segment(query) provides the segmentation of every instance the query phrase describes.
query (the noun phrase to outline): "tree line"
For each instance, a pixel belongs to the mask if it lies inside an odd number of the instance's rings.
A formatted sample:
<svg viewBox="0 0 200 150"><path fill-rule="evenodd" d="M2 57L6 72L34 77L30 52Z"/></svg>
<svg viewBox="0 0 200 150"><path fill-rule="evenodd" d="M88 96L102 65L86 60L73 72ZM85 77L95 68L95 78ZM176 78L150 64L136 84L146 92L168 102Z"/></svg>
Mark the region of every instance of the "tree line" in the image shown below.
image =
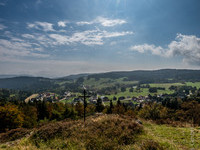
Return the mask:
<svg viewBox="0 0 200 150"><path fill-rule="evenodd" d="M152 120L158 123L165 123L170 124L174 122L183 122L191 123L196 125L200 125L200 99L197 97L187 99L173 98L157 99L156 101L148 102L141 104L133 106L128 105L122 102L118 99L116 104L114 105L112 100L110 100L110 104L106 106L103 103L101 99L97 99L97 104L92 104L88 103L86 107L86 116L92 115L96 113L115 114L127 115L136 118L143 118L148 120ZM0 102L0 118L1 122L0 127L0 132L4 132L11 129L20 128L32 128L37 127L49 122L54 121L59 121L69 119L79 119L83 117L84 111L84 106L80 101L75 104L66 104L58 102L57 103L53 103L42 101L37 101L28 103L17 101L19 102Z"/></svg>

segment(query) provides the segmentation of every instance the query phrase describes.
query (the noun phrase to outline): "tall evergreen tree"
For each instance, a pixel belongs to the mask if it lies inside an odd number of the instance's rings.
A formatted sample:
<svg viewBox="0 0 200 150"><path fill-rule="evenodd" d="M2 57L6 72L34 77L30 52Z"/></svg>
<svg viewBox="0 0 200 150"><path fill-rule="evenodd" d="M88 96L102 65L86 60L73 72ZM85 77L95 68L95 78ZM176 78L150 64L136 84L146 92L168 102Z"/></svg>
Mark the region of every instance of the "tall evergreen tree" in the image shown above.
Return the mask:
<svg viewBox="0 0 200 150"><path fill-rule="evenodd" d="M108 114L112 114L112 110L114 107L111 99L110 101L110 105L107 112Z"/></svg>
<svg viewBox="0 0 200 150"><path fill-rule="evenodd" d="M96 111L98 112L102 112L104 108L103 103L102 105L102 101L99 97L97 100L96 107Z"/></svg>

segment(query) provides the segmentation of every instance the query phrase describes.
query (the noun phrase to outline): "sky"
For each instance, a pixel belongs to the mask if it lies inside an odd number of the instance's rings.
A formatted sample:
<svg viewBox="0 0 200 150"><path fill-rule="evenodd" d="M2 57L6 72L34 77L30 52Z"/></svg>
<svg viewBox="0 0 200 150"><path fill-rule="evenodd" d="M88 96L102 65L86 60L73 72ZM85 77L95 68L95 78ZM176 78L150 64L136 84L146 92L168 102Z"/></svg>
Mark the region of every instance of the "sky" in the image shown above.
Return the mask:
<svg viewBox="0 0 200 150"><path fill-rule="evenodd" d="M150 70L171 68L182 69L200 69L200 0L0 0L0 75L25 75L49 77L60 77L72 74L87 73L94 73L114 71L145 70Z"/></svg>

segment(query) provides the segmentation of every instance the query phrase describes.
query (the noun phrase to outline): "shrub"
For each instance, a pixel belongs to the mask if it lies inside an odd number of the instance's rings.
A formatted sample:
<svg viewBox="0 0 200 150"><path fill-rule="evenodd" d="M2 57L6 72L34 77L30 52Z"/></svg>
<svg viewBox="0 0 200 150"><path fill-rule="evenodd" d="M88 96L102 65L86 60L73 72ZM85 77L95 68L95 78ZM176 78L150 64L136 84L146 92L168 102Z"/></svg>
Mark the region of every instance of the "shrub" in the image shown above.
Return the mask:
<svg viewBox="0 0 200 150"><path fill-rule="evenodd" d="M144 106L139 112L139 116L145 119L154 120L162 119L166 119L167 118L167 114L168 112L167 108L162 106L162 105L155 103L151 104L149 104Z"/></svg>
<svg viewBox="0 0 200 150"><path fill-rule="evenodd" d="M3 106L0 106L0 122L1 120L0 127L0 132L3 131L5 131L7 129L13 129L17 128L22 127L24 119L23 118L23 114L18 108L16 105L8 104L7 104Z"/></svg>
<svg viewBox="0 0 200 150"><path fill-rule="evenodd" d="M22 113L23 111L24 116L23 127L26 128L32 128L36 126L37 124L37 111L36 107L28 105L27 105L22 108L21 109Z"/></svg>

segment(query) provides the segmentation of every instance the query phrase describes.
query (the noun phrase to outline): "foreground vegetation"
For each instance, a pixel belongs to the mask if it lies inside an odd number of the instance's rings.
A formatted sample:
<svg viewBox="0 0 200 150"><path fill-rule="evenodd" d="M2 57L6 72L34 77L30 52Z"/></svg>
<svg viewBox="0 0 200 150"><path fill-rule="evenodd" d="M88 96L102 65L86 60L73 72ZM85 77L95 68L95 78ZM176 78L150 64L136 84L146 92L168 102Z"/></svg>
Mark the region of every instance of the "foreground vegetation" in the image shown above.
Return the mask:
<svg viewBox="0 0 200 150"><path fill-rule="evenodd" d="M88 104L86 111L87 118L85 124L83 121L83 104L79 103L75 105L71 105L60 103L48 103L44 102L36 103L28 103L10 104L12 103L1 104L0 109L1 128L0 139L0 148L3 149L76 149L99 150L106 149L110 150L117 149L137 149L141 150L152 149L189 149L193 148L198 149L200 148L200 117L200 105L198 101L188 99L184 100L178 99L166 99L161 105L157 102L149 102L134 108L125 105L118 100L116 105L113 105L111 100L109 106L104 106L99 99L96 105Z"/></svg>
<svg viewBox="0 0 200 150"><path fill-rule="evenodd" d="M125 116L119 115L107 115L99 114L94 116L88 117L85 124L84 124L83 120L69 121L71 120L66 121L51 123L44 125L33 130L20 129L1 134L0 139L2 143L3 139L5 141L10 138L10 141L13 137L13 140L21 135L21 139L6 143L0 144L0 148L9 150L14 149L28 149L32 150L47 149L66 149L70 150L74 149L101 150L112 150L119 149L130 150L135 149L139 150L154 149L163 150L161 149L177 150L181 149L185 150L194 148L195 149L200 149L200 131L198 127L192 127L188 124L183 127L175 127L168 125L160 125L156 124L151 121L147 121L143 120L141 125L133 118Z"/></svg>
<svg viewBox="0 0 200 150"><path fill-rule="evenodd" d="M40 127L34 131L26 138L24 138L12 148L15 149L81 149L96 150L103 149L107 150L116 149L120 149L127 145L133 144L136 142L138 135L142 134L144 128L140 124L136 123L132 118L125 116L127 117L116 115L101 115L97 116L89 117L85 123L81 120L71 121L67 121L52 123ZM10 147L4 144L5 145L1 145L1 148L9 149ZM0 136L2 141L6 136L6 134Z"/></svg>

